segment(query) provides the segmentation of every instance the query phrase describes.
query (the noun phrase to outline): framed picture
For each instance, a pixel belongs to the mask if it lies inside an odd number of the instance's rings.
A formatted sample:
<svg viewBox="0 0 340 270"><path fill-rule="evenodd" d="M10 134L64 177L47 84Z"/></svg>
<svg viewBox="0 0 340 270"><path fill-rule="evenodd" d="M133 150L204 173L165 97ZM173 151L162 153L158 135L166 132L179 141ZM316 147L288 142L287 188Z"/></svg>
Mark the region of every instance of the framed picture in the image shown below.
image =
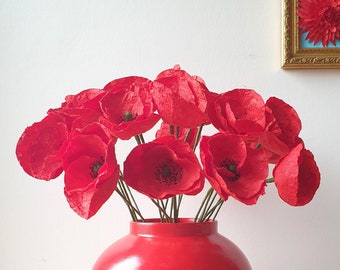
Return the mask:
<svg viewBox="0 0 340 270"><path fill-rule="evenodd" d="M283 0L282 15L282 68L286 69L291 68L340 68L340 1L330 0Z"/></svg>

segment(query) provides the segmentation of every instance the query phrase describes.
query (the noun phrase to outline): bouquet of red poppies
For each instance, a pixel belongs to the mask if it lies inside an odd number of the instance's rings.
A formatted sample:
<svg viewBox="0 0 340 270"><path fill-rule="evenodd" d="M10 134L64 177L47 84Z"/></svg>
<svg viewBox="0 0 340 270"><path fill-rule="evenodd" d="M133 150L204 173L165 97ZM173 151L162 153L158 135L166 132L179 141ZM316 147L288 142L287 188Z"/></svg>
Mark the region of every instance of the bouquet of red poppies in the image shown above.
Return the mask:
<svg viewBox="0 0 340 270"><path fill-rule="evenodd" d="M107 84L103 89L88 89L74 95L68 95L59 108L49 109L45 118L26 128L17 144L16 155L25 172L37 179L48 180L54 179L64 172L64 193L71 208L80 216L87 219L93 216L113 194L118 194L126 204L133 220L143 221L145 219L134 197L136 191L150 197L150 202L158 208L161 220L165 222L176 222L179 217L179 210L184 195L193 196L199 194L203 189L205 183L210 185L197 210L195 220L200 222L215 218L223 203L230 197L248 205L255 204L260 196L264 194L267 183L275 183L280 198L287 203L294 206L304 205L311 201L320 184L320 174L312 153L306 149L303 141L299 136L301 122L295 110L285 102L275 97L271 97L265 102L259 94L250 89L236 89L219 94L210 91L200 77L190 75L177 65L172 69L165 70L158 75L155 80L134 76L116 79ZM123 164L118 165L116 156L117 140L136 139L136 145L127 156ZM144 140L143 134L151 130L155 132L154 139L148 142ZM204 128L210 125L215 131L213 135L203 135ZM270 163L273 167L272 175L268 178Z"/></svg>

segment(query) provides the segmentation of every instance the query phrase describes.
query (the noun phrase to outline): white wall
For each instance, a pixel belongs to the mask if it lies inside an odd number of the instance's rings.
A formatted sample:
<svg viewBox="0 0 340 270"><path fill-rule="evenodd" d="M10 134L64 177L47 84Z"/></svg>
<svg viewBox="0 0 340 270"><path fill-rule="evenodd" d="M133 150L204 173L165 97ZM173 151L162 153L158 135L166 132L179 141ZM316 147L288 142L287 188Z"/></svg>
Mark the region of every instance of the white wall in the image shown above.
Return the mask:
<svg viewBox="0 0 340 270"><path fill-rule="evenodd" d="M340 131L340 70L280 70L281 1L251 0L228 1L176 0L161 1L153 0L136 1L128 0L0 0L0 70L1 168L0 209L0 268L5 270L76 269L89 269L101 251L116 239L128 232L129 217L122 203L116 195L89 221L83 220L71 211L64 197L62 177L50 182L39 181L31 178L24 173L16 160L14 152L17 140L25 127L42 118L49 107L58 107L66 94L75 93L90 87L102 87L112 79L129 75L140 75L152 79L162 70L171 67L177 63L190 73L202 76L211 90L219 92L238 87L255 88L265 99L272 95L278 96L296 108L303 122L302 136L307 146L314 153L322 174L322 182L314 200L304 208L293 208L284 204L278 197L274 186L269 186L266 193L255 206L245 206L230 199L225 205L219 218L220 232L237 243L246 254L255 270L304 270L337 269L340 262L339 254L340 246L340 169L339 141ZM193 201L187 200L184 204L183 215L189 215L195 206Z"/></svg>

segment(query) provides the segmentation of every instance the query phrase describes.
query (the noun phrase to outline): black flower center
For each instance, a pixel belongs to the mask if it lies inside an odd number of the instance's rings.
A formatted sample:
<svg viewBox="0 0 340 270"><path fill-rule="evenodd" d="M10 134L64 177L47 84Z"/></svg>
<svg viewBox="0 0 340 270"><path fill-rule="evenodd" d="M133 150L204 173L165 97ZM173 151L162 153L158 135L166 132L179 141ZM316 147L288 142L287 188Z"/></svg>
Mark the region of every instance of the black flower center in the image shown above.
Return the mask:
<svg viewBox="0 0 340 270"><path fill-rule="evenodd" d="M328 22L330 23L334 23L336 19L337 15L337 10L333 7L326 7L320 11L319 14L323 20Z"/></svg>
<svg viewBox="0 0 340 270"><path fill-rule="evenodd" d="M98 172L100 168L101 168L104 163L104 158L102 157L100 157L99 160L94 162L90 164L90 175L92 179L94 179L98 176Z"/></svg>
<svg viewBox="0 0 340 270"><path fill-rule="evenodd" d="M235 161L230 159L225 159L224 161L223 159L221 166L225 168L230 172L234 175L233 176L229 176L228 179L229 181L234 182L239 179L240 175L237 171L237 165Z"/></svg>
<svg viewBox="0 0 340 270"><path fill-rule="evenodd" d="M127 110L123 116L121 121L124 122L129 122L134 120L135 118L136 120L137 114L133 114L132 112L128 111Z"/></svg>
<svg viewBox="0 0 340 270"><path fill-rule="evenodd" d="M157 180L166 185L169 186L178 184L181 181L182 177L182 168L177 164L171 160L169 160L162 163L156 167L155 176Z"/></svg>

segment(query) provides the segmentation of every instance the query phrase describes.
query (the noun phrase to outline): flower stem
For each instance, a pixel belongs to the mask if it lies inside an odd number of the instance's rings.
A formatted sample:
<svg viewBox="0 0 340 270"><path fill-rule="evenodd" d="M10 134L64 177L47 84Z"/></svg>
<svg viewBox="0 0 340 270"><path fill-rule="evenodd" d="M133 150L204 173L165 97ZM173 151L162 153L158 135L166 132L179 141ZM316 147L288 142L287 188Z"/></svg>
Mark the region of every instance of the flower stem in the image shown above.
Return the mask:
<svg viewBox="0 0 340 270"><path fill-rule="evenodd" d="M201 125L198 129L196 134L194 143L193 150L195 151L196 148L200 139L203 128L204 125Z"/></svg>
<svg viewBox="0 0 340 270"><path fill-rule="evenodd" d="M142 143L139 136L137 135L135 136L134 136L137 143L139 145Z"/></svg>
<svg viewBox="0 0 340 270"><path fill-rule="evenodd" d="M221 198L220 201L221 202L217 208L215 212L214 217L213 216L212 220L215 220L224 202Z"/></svg>
<svg viewBox="0 0 340 270"><path fill-rule="evenodd" d="M177 203L177 196L174 196L172 199L172 206L174 217L174 223L177 223L178 222L179 210Z"/></svg>
<svg viewBox="0 0 340 270"><path fill-rule="evenodd" d="M159 211L163 214L163 218L165 218L167 223L168 221L169 223L171 222L171 218L167 213L165 209L161 206L158 200L152 199L150 200L158 207ZM161 215L161 219L162 221L162 217Z"/></svg>
<svg viewBox="0 0 340 270"><path fill-rule="evenodd" d="M127 197L124 191L117 187L116 190L116 191L124 201L126 204L130 213L131 217L133 221L137 221L139 220L138 217L139 215L140 220L145 221L145 220L141 213L139 209L132 204L130 198Z"/></svg>
<svg viewBox="0 0 340 270"><path fill-rule="evenodd" d="M138 135L142 143L146 143L145 142L143 134L140 134Z"/></svg>
<svg viewBox="0 0 340 270"><path fill-rule="evenodd" d="M274 183L275 182L274 178L268 178L267 180L266 178L266 183Z"/></svg>
<svg viewBox="0 0 340 270"><path fill-rule="evenodd" d="M169 131L171 135L174 135L174 126L172 125L171 124L169 128L170 130Z"/></svg>
<svg viewBox="0 0 340 270"><path fill-rule="evenodd" d="M187 142L190 135L192 131L192 129L189 129L186 134L184 140L186 142Z"/></svg>
<svg viewBox="0 0 340 270"><path fill-rule="evenodd" d="M211 219L211 216L215 213L213 220L215 219L224 202L221 198L219 198L216 204L206 212L206 214L203 220L203 221L207 221L207 220Z"/></svg>
<svg viewBox="0 0 340 270"><path fill-rule="evenodd" d="M198 221L202 219L200 218L198 217L202 217L203 213L204 213L206 208L207 202L211 196L212 192L213 192L213 188L211 187L207 192L200 206L200 208L199 208L195 217L195 222L200 222Z"/></svg>
<svg viewBox="0 0 340 270"><path fill-rule="evenodd" d="M143 135L144 134L139 134L135 136L134 136L136 141L138 145L145 143L145 141Z"/></svg>
<svg viewBox="0 0 340 270"><path fill-rule="evenodd" d="M183 196L183 194L181 194L177 197L179 198L178 201L178 209L180 209L180 206L182 202Z"/></svg>
<svg viewBox="0 0 340 270"><path fill-rule="evenodd" d="M118 183L116 188L116 192L120 195L126 204L128 208L133 221L137 221L139 215L139 218L143 221L145 220L141 213L140 208L139 210L138 205L135 200L130 188L124 181L122 172L120 172Z"/></svg>
<svg viewBox="0 0 340 270"><path fill-rule="evenodd" d="M197 213L195 218L195 222L203 222L207 221L210 219L216 220L215 219L222 206L224 202L221 198L217 199L218 195L215 190L211 187L207 192L207 193L201 204L201 205Z"/></svg>
<svg viewBox="0 0 340 270"><path fill-rule="evenodd" d="M168 204L169 200L167 198L165 201L165 204L163 200L158 200L158 203L160 203L163 210L164 211L162 212L159 208L159 212L162 223L163 222L165 217L163 213L163 212L165 212L166 212L166 211Z"/></svg>

